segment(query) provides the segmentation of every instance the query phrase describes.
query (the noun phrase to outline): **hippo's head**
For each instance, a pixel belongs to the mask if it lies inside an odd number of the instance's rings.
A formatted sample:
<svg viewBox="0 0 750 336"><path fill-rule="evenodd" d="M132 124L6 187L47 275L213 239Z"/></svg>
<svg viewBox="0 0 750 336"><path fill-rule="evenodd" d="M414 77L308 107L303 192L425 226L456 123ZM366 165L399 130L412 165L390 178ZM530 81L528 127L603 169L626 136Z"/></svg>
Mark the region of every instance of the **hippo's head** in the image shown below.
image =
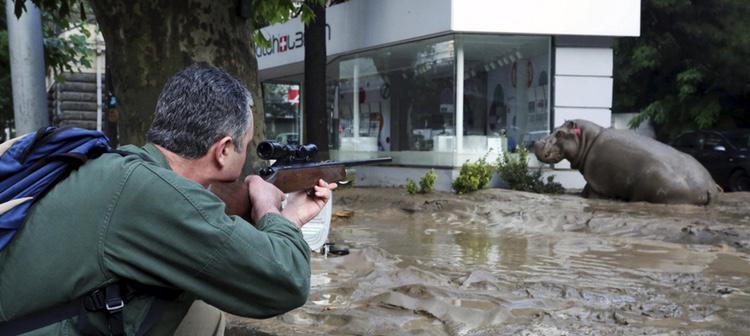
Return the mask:
<svg viewBox="0 0 750 336"><path fill-rule="evenodd" d="M551 134L539 140L534 143L534 152L539 161L546 163L557 163L564 159L574 157L578 153L580 141L580 137L582 130L577 120L569 120L559 127L555 128Z"/></svg>

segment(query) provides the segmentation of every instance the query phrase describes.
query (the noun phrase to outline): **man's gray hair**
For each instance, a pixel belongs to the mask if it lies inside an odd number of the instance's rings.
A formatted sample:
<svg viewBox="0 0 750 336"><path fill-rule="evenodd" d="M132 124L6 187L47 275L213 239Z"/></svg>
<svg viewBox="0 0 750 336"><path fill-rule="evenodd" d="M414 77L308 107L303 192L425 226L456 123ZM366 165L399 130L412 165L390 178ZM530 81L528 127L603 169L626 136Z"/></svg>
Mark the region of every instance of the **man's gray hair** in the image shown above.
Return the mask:
<svg viewBox="0 0 750 336"><path fill-rule="evenodd" d="M157 102L154 120L147 135L148 141L165 148L185 158L192 159L204 156L215 142L225 136L231 137L238 152L242 149L245 134L252 122L251 110L253 102L249 91L236 79L219 68L202 63L190 66L173 76L165 85Z"/></svg>

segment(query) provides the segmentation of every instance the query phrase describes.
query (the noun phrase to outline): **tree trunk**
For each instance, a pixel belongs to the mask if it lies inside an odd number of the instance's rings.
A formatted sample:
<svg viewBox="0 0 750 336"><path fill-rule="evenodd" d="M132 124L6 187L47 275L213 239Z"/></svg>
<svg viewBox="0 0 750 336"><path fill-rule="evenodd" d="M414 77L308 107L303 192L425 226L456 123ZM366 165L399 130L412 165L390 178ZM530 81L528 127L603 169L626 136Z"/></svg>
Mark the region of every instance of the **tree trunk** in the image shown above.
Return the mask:
<svg viewBox="0 0 750 336"><path fill-rule="evenodd" d="M313 143L318 146L320 159L325 160L329 158L329 136L328 113L326 103L326 28L326 8L312 1L307 2L315 14L314 20L305 26L304 36L305 40L304 81L303 102L306 143Z"/></svg>
<svg viewBox="0 0 750 336"><path fill-rule="evenodd" d="M220 0L190 0L180 1L158 0L138 0L126 1L101 0L90 2L95 11L96 17L106 43L106 54L108 66L111 70L112 80L120 114L118 129L120 144L145 144L146 132L150 126L158 97L166 81L177 72L194 63L205 62L220 67L243 82L252 94L254 102L254 136L249 148L254 149L259 141L264 138L264 124L262 99L257 81L257 63L252 40L252 23L238 14L240 1Z"/></svg>

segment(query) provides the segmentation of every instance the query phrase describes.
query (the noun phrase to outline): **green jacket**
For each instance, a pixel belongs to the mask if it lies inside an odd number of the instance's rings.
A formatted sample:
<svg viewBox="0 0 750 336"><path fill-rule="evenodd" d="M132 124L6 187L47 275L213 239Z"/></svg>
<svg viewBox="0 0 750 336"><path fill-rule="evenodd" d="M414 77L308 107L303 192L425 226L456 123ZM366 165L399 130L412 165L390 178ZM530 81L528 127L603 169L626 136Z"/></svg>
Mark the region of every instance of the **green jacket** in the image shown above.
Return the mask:
<svg viewBox="0 0 750 336"><path fill-rule="evenodd" d="M127 146L123 150L148 155L152 161L147 161L137 155L106 154L86 164L62 181L34 206L22 228L8 247L0 252L0 321L10 320L41 309L73 300L93 290L124 279L137 281L142 284L179 289L184 293L169 305L152 335L167 335L174 331L194 299L201 299L223 311L242 316L261 318L280 314L304 304L309 291L310 269L310 251L299 230L289 221L277 214L266 214L255 227L239 217L225 215L223 202L202 186L172 172L163 156L155 146L148 144L142 148ZM139 297L128 303L123 311L127 334L134 334L145 315L154 297ZM77 335L74 318L30 333L36 335ZM103 314L89 314L95 324L106 332Z"/></svg>

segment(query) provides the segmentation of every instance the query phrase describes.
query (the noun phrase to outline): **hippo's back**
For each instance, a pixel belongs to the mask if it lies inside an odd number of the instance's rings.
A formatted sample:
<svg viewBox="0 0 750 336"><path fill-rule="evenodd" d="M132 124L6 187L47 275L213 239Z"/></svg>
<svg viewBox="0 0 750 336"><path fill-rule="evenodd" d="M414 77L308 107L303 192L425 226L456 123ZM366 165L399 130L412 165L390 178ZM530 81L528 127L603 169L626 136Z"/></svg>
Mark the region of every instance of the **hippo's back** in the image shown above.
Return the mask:
<svg viewBox="0 0 750 336"><path fill-rule="evenodd" d="M607 144L601 144L616 152L639 153L637 157L628 158L638 161L640 166L639 173L643 174L650 179L644 183L654 183L656 187L664 187L676 191L681 190L687 193L700 193L702 199L707 193L712 193L719 189L710 174L703 165L698 162L695 158L668 145L651 138L639 135L632 131L607 129L606 138Z"/></svg>

